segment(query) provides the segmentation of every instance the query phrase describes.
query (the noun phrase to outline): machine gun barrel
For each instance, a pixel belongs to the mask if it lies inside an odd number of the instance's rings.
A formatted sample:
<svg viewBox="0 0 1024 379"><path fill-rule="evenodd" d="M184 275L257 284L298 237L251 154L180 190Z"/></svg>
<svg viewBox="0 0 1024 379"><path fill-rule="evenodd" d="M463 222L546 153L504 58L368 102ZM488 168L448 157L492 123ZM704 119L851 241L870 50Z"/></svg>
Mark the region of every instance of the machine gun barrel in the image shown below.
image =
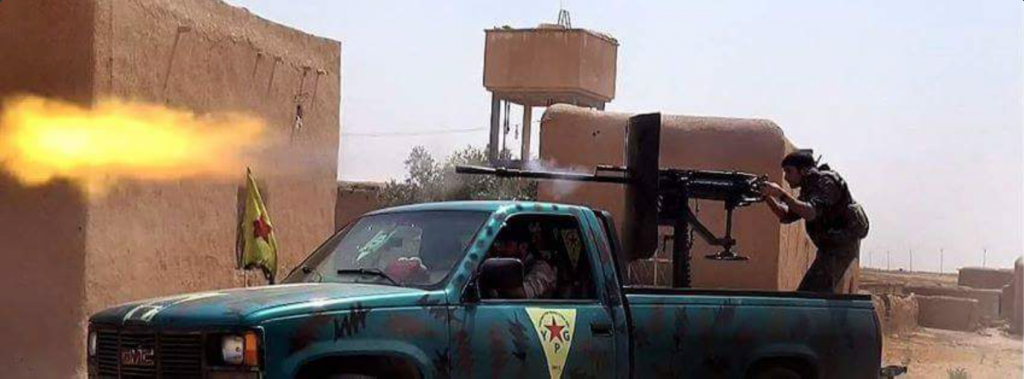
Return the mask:
<svg viewBox="0 0 1024 379"><path fill-rule="evenodd" d="M492 175L497 177L510 178L544 179L551 180L563 180L583 182L611 183L622 184L629 184L629 179L623 175L610 175L592 174L569 172L556 172L546 171L524 170L511 168L472 166L460 165L456 167L456 172L462 174L473 174Z"/></svg>
<svg viewBox="0 0 1024 379"><path fill-rule="evenodd" d="M748 173L706 170L672 169L662 169L659 173L659 187L670 194L672 189L683 191L674 195L685 195L686 198L722 201L728 202L735 206L742 206L764 200L757 190L759 186L766 178ZM628 171L625 167L613 166L598 166L594 174L566 172L527 170L513 168L460 165L455 167L458 174L469 174L488 175L505 178L519 178L549 180L562 180L582 182L624 184L637 184L635 179L629 177ZM666 195L656 190L651 194Z"/></svg>

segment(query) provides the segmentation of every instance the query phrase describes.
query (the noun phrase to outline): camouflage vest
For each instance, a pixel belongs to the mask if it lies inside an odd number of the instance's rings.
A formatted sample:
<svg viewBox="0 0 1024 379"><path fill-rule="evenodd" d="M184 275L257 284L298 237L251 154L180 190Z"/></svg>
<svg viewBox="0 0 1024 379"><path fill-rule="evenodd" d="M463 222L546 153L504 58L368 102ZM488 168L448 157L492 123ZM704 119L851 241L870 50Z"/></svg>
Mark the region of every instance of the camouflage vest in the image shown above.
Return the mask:
<svg viewBox="0 0 1024 379"><path fill-rule="evenodd" d="M808 234L817 247L841 246L848 245L866 237L869 230L869 221L863 207L853 199L846 182L838 173L830 169L826 164L817 170L817 176L811 180L827 180L836 183L841 194L839 200L819 214L814 220L806 223ZM813 191L817 189L812 187L807 189Z"/></svg>

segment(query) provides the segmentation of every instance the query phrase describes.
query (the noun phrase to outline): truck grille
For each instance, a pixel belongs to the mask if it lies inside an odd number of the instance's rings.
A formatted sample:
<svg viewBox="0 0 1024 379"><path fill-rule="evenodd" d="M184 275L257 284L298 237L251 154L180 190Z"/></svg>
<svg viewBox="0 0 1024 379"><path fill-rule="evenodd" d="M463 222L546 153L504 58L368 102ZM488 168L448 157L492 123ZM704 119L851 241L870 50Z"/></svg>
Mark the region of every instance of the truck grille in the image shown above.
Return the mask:
<svg viewBox="0 0 1024 379"><path fill-rule="evenodd" d="M127 331L99 330L97 334L97 373L100 378L193 378L202 377L203 353L203 337L199 334L177 334Z"/></svg>

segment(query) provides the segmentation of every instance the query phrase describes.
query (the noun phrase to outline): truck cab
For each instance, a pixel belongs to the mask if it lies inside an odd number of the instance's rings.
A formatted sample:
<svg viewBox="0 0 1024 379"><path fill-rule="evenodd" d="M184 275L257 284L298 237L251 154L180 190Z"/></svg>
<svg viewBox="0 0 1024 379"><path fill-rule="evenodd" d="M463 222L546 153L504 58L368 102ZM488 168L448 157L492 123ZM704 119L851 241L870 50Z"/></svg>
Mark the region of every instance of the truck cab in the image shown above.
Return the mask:
<svg viewBox="0 0 1024 379"><path fill-rule="evenodd" d="M279 285L191 294L129 303L105 310L90 317L87 358L90 377L205 377L209 378L432 377L733 377L856 378L877 377L881 356L881 341L871 301L867 296L625 287L614 226L609 214L579 206L546 203L489 201L422 204L388 209L366 214L326 240Z"/></svg>

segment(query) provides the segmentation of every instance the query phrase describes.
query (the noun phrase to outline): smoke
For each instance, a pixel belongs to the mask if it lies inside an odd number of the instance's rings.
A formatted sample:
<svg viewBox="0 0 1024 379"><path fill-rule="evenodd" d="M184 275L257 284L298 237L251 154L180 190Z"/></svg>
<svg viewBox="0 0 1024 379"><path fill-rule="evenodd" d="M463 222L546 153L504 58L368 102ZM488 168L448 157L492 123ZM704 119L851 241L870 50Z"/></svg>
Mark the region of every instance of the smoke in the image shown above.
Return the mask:
<svg viewBox="0 0 1024 379"><path fill-rule="evenodd" d="M243 172L246 156L263 148L265 124L260 118L238 113L217 113L198 115L191 111L171 108L161 105L115 99L102 100L90 108L62 101L35 96L23 96L7 100L0 112L0 168L13 174L16 179L28 186L41 185L56 179L69 179L80 184L90 195L102 194L117 181L126 179L160 181L194 178L235 178Z"/></svg>
<svg viewBox="0 0 1024 379"><path fill-rule="evenodd" d="M551 180L546 182L555 201L559 201L564 199L575 192L583 182L564 180ZM535 159L527 161L524 167L526 170L541 171L549 171L564 172L568 171L575 172L588 172L581 167L573 166L568 168L555 165L552 161L544 159Z"/></svg>

